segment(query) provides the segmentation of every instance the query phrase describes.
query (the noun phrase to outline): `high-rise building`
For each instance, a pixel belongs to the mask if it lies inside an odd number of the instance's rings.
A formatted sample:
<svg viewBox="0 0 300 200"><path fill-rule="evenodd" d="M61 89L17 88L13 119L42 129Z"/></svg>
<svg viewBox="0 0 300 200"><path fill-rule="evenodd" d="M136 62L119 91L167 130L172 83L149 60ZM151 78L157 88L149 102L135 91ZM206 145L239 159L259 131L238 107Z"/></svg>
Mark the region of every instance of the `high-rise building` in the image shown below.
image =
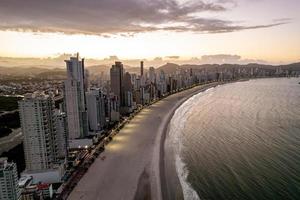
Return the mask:
<svg viewBox="0 0 300 200"><path fill-rule="evenodd" d="M133 86L131 77L130 73L126 72L124 76L124 98L125 104L124 106L128 108L128 112L132 112L131 111L130 109L132 108L133 100Z"/></svg>
<svg viewBox="0 0 300 200"><path fill-rule="evenodd" d="M0 158L0 199L3 200L20 200L21 198L21 193L19 189L18 182L18 176L17 171L16 164L12 162L7 162L7 158Z"/></svg>
<svg viewBox="0 0 300 200"><path fill-rule="evenodd" d="M158 84L158 88L160 92L160 95L165 95L167 92L167 80L166 75L163 70L160 70L160 72L157 79L158 81L157 80Z"/></svg>
<svg viewBox="0 0 300 200"><path fill-rule="evenodd" d="M55 110L55 124L57 136L56 138L57 144L57 153L58 157L62 159L67 157L68 149L67 130L66 114L60 110Z"/></svg>
<svg viewBox="0 0 300 200"><path fill-rule="evenodd" d="M110 121L113 122L118 122L120 119L120 114L119 107L118 102L119 104L118 96L117 96L113 94L112 93L109 97L108 102L109 109L109 113Z"/></svg>
<svg viewBox="0 0 300 200"><path fill-rule="evenodd" d="M41 170L50 169L57 160L57 139L55 123L54 112L54 103L51 97L42 93L35 92L37 93L30 94L26 94L23 100L19 101L19 109L22 131L24 138L24 149L26 165L26 169L29 171L34 171Z"/></svg>
<svg viewBox="0 0 300 200"><path fill-rule="evenodd" d="M85 75L84 80L84 89L85 91L89 91L90 85L90 81L89 83L90 79L89 81L90 75L90 74L88 70L86 68L84 71L84 77Z"/></svg>
<svg viewBox="0 0 300 200"><path fill-rule="evenodd" d="M154 67L150 67L149 70L149 80L150 84L153 83L157 82L156 81L155 78L156 80L156 76Z"/></svg>
<svg viewBox="0 0 300 200"><path fill-rule="evenodd" d="M142 60L140 63L140 72L141 70L140 75L143 76L144 74L144 62Z"/></svg>
<svg viewBox="0 0 300 200"><path fill-rule="evenodd" d="M64 84L65 88L65 99L67 119L68 129L68 135L69 139L84 138L88 133L88 122L87 117L86 104L85 93L87 89L86 83L87 83L84 72L84 59L80 60L78 53L76 57L71 57L70 60L65 60L67 69L67 79Z"/></svg>
<svg viewBox="0 0 300 200"><path fill-rule="evenodd" d="M111 92L118 97L120 107L123 107L124 105L124 101L123 84L123 79L124 73L123 64L120 62L115 62L115 65L112 65L112 67L110 70L110 78Z"/></svg>
<svg viewBox="0 0 300 200"><path fill-rule="evenodd" d="M91 131L96 132L102 130L104 127L106 122L105 113L105 100L104 95L101 91L100 89L93 89L86 93L87 103L87 107L89 123L89 127Z"/></svg>

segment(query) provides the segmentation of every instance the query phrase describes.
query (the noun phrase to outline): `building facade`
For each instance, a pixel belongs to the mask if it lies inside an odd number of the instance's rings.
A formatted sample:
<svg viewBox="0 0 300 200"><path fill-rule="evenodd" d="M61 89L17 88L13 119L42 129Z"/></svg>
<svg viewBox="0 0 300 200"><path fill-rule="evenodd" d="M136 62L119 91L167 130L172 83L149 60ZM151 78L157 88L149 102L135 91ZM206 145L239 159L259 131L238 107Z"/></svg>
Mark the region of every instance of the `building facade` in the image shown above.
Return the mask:
<svg viewBox="0 0 300 200"><path fill-rule="evenodd" d="M86 80L84 66L84 59L80 60L78 53L76 57L71 57L70 60L65 60L67 69L67 79L64 84L64 89L67 118L68 134L69 139L73 139L84 138L88 133L88 121L86 108L86 104L85 93L87 89L86 85L88 81Z"/></svg>
<svg viewBox="0 0 300 200"><path fill-rule="evenodd" d="M104 127L106 125L105 110L105 99L104 95L101 91L100 89L93 89L95 90L91 90L86 94L87 102L87 107L89 123L89 129L93 132L101 131Z"/></svg>
<svg viewBox="0 0 300 200"><path fill-rule="evenodd" d="M24 137L24 149L26 168L28 171L32 171L43 170L52 168L53 163L57 161L57 139L55 123L54 112L54 103L51 97L42 93L35 92L37 93L29 94L25 95L24 99L19 102L19 106L20 118L22 130Z"/></svg>
<svg viewBox="0 0 300 200"><path fill-rule="evenodd" d="M68 151L68 145L67 126L67 122L66 115L65 113L60 111L61 110L55 110L55 124L57 136L56 138L57 144L57 156L61 159L63 159L67 157Z"/></svg>
<svg viewBox="0 0 300 200"><path fill-rule="evenodd" d="M120 62L115 62L115 65L112 65L112 67L110 70L110 80L111 92L118 97L119 102L119 106L122 107L124 104L124 98L123 85L123 81L124 73L123 64Z"/></svg>
<svg viewBox="0 0 300 200"><path fill-rule="evenodd" d="M12 162L11 163L7 162L7 158L0 158L0 199L3 200L20 200L21 198L21 193L19 189L18 182L18 176L17 171L16 164Z"/></svg>

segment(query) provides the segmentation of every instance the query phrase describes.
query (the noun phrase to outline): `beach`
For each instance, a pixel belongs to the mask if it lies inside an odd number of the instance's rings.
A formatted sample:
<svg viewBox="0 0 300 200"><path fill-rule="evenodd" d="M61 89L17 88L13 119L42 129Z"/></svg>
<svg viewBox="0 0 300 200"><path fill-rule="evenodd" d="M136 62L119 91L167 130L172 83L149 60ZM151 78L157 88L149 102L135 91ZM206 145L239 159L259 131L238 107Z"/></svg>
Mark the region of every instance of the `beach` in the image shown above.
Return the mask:
<svg viewBox="0 0 300 200"><path fill-rule="evenodd" d="M73 200L91 200L102 199L106 200L135 199L153 199L157 200L164 199L174 199L174 194L178 198L182 197L177 176L173 165L173 169L168 170L169 166L165 166L165 159L170 152L163 149L169 122L175 111L182 103L195 94L220 84L221 83L212 83L195 87L169 96L145 108L132 119L113 139L106 147L104 152L97 158L71 193L68 199Z"/></svg>

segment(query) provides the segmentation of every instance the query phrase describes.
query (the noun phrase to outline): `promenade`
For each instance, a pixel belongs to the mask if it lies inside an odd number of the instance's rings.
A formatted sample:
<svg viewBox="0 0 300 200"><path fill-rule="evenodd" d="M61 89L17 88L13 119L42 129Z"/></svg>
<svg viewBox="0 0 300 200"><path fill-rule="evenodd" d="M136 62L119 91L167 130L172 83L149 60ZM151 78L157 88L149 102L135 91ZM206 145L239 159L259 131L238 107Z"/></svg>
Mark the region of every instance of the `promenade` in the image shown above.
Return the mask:
<svg viewBox="0 0 300 200"><path fill-rule="evenodd" d="M160 169L164 162L160 162L161 148L163 151L163 135L173 114L177 107L181 105L186 100L193 95L210 87L216 86L218 83L204 85L195 87L169 96L144 109L139 113L120 131L106 147L104 152L100 154L71 193L68 200L116 200L147 199L153 199L158 200L162 199L162 190L165 186L161 184L161 176Z"/></svg>

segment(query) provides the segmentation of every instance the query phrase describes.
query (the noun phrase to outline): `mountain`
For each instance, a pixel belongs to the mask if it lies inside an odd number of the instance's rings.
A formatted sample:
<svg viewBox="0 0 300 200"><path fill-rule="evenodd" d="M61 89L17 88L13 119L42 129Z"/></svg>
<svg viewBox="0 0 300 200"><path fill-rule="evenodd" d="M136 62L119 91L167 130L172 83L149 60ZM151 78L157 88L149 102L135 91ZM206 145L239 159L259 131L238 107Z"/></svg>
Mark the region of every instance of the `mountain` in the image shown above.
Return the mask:
<svg viewBox="0 0 300 200"><path fill-rule="evenodd" d="M49 69L34 67L1 67L0 65L0 74L3 75L20 76L29 76L36 75L43 72L49 71Z"/></svg>
<svg viewBox="0 0 300 200"><path fill-rule="evenodd" d="M64 69L57 68L55 69L50 70L43 72L42 72L36 75L36 77L43 79L65 79L66 77L66 70Z"/></svg>
<svg viewBox="0 0 300 200"><path fill-rule="evenodd" d="M86 68L92 76L99 75L102 73L106 74L110 74L109 73L111 66L109 65L92 65L94 66L90 66L86 67ZM126 65L124 65L125 70L126 72L139 74L140 72L140 68L138 67L133 67Z"/></svg>
<svg viewBox="0 0 300 200"><path fill-rule="evenodd" d="M168 63L156 69L158 70L162 70L167 74L175 73L178 68L179 70L182 66L172 63Z"/></svg>
<svg viewBox="0 0 300 200"><path fill-rule="evenodd" d="M300 71L300 63L294 63L286 65L267 65L263 64L251 63L245 65L229 64L208 64L196 65L186 64L180 65L173 63L168 63L161 66L156 69L158 71L163 70L167 74L172 74L179 70L188 70L192 69L196 71L205 69L207 71L219 69L223 69L246 68L261 68L269 70L273 70L279 68L283 70ZM35 67L4 67L0 66L0 76L15 77L32 77L46 79L65 79L66 73L65 68L54 68L54 69ZM109 71L112 65L93 65L91 66L87 66L86 68L89 72L91 76L99 76L102 72L106 75L109 75ZM125 71L131 73L140 74L140 67L132 67L124 64ZM145 72L148 71L146 67Z"/></svg>
<svg viewBox="0 0 300 200"><path fill-rule="evenodd" d="M1 76L14 77L29 77L45 79L60 79L65 78L65 69L57 68L51 69L47 68L31 67L1 67L0 65L0 74Z"/></svg>
<svg viewBox="0 0 300 200"><path fill-rule="evenodd" d="M92 65L94 66L89 66L85 68L89 71L90 75L94 76L95 75L100 75L101 73L105 73L105 74L109 72L110 66L106 65Z"/></svg>
<svg viewBox="0 0 300 200"><path fill-rule="evenodd" d="M173 63L168 63L156 69L159 70L163 70L165 73L170 74L174 73L178 70L187 70L191 69L196 70L207 70L207 71L219 69L225 69L244 68L261 68L269 70L273 70L279 68L283 70L298 71L300 71L300 63L294 63L286 65L267 65L263 64L251 63L245 65L231 64L212 64L192 65L186 64L182 65L178 65Z"/></svg>
<svg viewBox="0 0 300 200"><path fill-rule="evenodd" d="M287 69L291 70L298 71L300 70L300 61L299 63L295 63L287 65L282 65L282 69Z"/></svg>

